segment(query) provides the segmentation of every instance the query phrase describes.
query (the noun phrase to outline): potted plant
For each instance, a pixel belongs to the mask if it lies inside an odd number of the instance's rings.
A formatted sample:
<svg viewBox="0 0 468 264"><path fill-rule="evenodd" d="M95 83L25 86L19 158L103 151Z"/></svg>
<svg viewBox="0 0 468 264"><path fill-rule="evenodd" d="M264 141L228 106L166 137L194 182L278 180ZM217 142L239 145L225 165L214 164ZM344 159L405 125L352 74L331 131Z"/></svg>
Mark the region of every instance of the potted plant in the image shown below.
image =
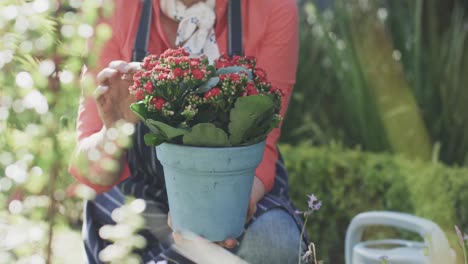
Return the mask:
<svg viewBox="0 0 468 264"><path fill-rule="evenodd" d="M184 48L168 50L159 56L149 55L144 59L141 70L134 75L134 84L129 89L138 101L130 106L151 131L144 136L146 144L155 146L158 158L163 166L173 227L177 230L190 230L212 241L221 241L229 237L239 237L243 231L250 194L256 168L262 159L266 137L273 128L277 127L281 119L279 115L282 93L267 81L265 72L256 66L255 58L236 56L230 58L224 54L211 65L206 57L191 58Z"/></svg>

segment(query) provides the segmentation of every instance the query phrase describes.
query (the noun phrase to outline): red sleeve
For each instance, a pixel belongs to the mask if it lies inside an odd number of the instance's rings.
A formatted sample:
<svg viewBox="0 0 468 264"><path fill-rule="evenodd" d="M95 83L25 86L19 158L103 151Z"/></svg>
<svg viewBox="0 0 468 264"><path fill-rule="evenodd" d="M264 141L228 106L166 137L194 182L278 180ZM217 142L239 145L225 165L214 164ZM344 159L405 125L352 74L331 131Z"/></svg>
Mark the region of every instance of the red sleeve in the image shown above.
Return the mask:
<svg viewBox="0 0 468 264"><path fill-rule="evenodd" d="M298 14L296 1L292 0L282 0L280 1L272 1L271 4L274 5L270 14L264 39L257 57L257 61L258 67L263 68L266 72L268 78L272 85L282 90L284 94L281 111L281 116L285 116L295 79L298 60L299 43L298 34ZM271 190L274 184L275 170L275 163L278 158L278 153L276 147L277 142L280 136L280 128L276 128L270 133L268 137L263 159L256 171L256 175L263 183L267 192Z"/></svg>
<svg viewBox="0 0 468 264"><path fill-rule="evenodd" d="M96 102L93 96L88 95L83 92L80 101L77 122L77 136L78 142L77 148L81 150L85 150L95 146L96 138L103 127L103 123L99 116ZM113 32L112 36L103 46L100 53L97 67L94 69L90 69L90 74L96 75L100 70L106 67L111 61L124 59L121 53L121 35L118 30L117 17L118 16L114 15L110 19L101 21L100 23L108 24L112 28ZM83 171L72 162L69 167L69 173L80 182L92 188L97 192L104 192L112 188L114 186L106 186L94 184L83 174ZM117 183L129 177L130 173L126 159L122 159L122 171ZM97 51L95 52L89 52L89 56L98 53Z"/></svg>

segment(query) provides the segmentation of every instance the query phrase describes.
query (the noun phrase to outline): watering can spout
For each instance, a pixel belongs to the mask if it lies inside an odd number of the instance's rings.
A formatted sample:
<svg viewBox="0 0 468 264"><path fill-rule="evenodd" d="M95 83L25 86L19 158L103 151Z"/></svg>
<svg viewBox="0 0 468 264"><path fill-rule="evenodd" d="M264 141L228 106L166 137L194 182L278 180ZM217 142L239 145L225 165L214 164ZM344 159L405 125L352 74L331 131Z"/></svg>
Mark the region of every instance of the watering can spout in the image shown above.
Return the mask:
<svg viewBox="0 0 468 264"><path fill-rule="evenodd" d="M382 211L375 211L362 213L354 217L347 230L345 246L345 258L346 264L360 264L381 263L381 257L389 258L390 263L419 264L455 264L455 253L450 247L447 239L445 235L438 225L426 219L407 214L394 212ZM388 226L407 230L419 234L424 242L410 241L394 239L361 242L364 229L370 226Z"/></svg>

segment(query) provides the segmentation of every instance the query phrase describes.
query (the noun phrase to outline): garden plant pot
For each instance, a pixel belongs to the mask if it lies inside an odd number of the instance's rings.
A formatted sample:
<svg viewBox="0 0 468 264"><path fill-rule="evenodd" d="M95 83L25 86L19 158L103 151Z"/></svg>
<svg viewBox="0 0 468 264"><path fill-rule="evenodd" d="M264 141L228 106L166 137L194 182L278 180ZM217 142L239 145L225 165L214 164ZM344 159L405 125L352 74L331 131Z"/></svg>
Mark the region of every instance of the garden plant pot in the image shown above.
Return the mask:
<svg viewBox="0 0 468 264"><path fill-rule="evenodd" d="M265 141L253 145L242 147L223 147L219 148L186 146L164 143L156 147L157 155L163 167L165 178L172 224L173 229L179 231L191 231L211 241L222 241L227 238L238 238L243 232L255 171L263 156Z"/></svg>

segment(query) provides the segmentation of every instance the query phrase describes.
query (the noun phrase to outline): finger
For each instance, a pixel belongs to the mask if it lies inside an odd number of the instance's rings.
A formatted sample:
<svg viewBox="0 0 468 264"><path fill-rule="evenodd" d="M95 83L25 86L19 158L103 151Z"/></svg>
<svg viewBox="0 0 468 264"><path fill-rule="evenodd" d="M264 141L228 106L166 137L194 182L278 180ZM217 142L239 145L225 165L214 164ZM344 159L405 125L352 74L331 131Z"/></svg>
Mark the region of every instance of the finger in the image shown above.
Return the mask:
<svg viewBox="0 0 468 264"><path fill-rule="evenodd" d="M94 98L96 98L96 99L100 97L102 96L100 95L102 95L108 91L109 87L110 86L103 85L99 85L95 90L93 94Z"/></svg>
<svg viewBox="0 0 468 264"><path fill-rule="evenodd" d="M99 84L103 84L111 78L117 75L118 71L114 69L110 68L104 68L97 76L97 80Z"/></svg>
<svg viewBox="0 0 468 264"><path fill-rule="evenodd" d="M249 202L249 204L246 220L245 224L246 223L248 223L251 219L257 210L257 206L254 200L251 198Z"/></svg>
<svg viewBox="0 0 468 264"><path fill-rule="evenodd" d="M235 239L229 238L221 242L217 242L217 244L225 248L232 249L238 246L239 244L239 242Z"/></svg>
<svg viewBox="0 0 468 264"><path fill-rule="evenodd" d="M142 67L141 63L139 62L131 62L129 63L128 64L128 71L130 72L134 72L141 69Z"/></svg>
<svg viewBox="0 0 468 264"><path fill-rule="evenodd" d="M172 233L172 237L173 237L175 243L181 243L183 242L183 238L180 232L176 231Z"/></svg>
<svg viewBox="0 0 468 264"><path fill-rule="evenodd" d="M114 69L122 73L127 73L129 69L129 63L128 63L125 61L119 60L114 61L110 62L108 67L112 69Z"/></svg>
<svg viewBox="0 0 468 264"><path fill-rule="evenodd" d="M135 72L130 72L129 70L129 72L122 75L121 78L121 79L125 81L132 82L133 84L134 80L133 77Z"/></svg>
<svg viewBox="0 0 468 264"><path fill-rule="evenodd" d="M122 77L123 80L132 81L133 81L133 76L137 71L141 70L142 67L140 62L132 62L128 64L128 69L127 73L123 74Z"/></svg>
<svg viewBox="0 0 468 264"><path fill-rule="evenodd" d="M172 229L172 227L171 216L169 212L168 214L167 223L170 228Z"/></svg>

